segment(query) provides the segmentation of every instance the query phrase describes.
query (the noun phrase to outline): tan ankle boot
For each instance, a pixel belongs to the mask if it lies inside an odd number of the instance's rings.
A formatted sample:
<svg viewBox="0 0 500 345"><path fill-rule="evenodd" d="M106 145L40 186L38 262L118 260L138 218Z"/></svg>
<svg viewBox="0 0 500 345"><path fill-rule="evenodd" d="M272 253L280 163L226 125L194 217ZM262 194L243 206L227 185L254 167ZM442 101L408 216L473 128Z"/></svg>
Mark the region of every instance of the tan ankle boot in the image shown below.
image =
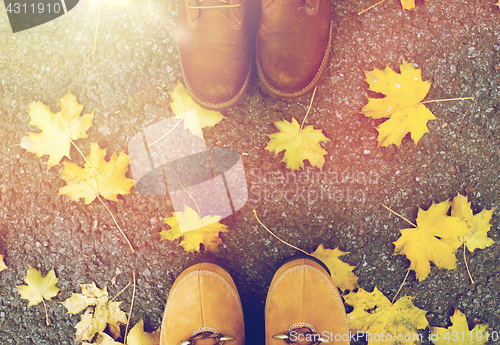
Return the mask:
<svg viewBox="0 0 500 345"><path fill-rule="evenodd" d="M273 279L268 294L265 309L266 345L275 345L298 344L302 345L331 344L349 344L349 334L344 306L337 288L328 272L317 262L308 258L301 258L288 261L279 268Z"/></svg>
<svg viewBox="0 0 500 345"><path fill-rule="evenodd" d="M323 72L328 64L331 34L331 17L330 0L262 0L262 6L261 17L256 39L257 70L262 87L268 91L272 96L282 98L297 98L305 95L313 90Z"/></svg>
<svg viewBox="0 0 500 345"><path fill-rule="evenodd" d="M223 110L233 106L242 98L247 87L250 78L252 54L249 45L249 41L246 24L244 18L245 0L180 0L179 5L178 30L179 42L179 53L182 71L186 87L194 100L204 108L216 110Z"/></svg>
<svg viewBox="0 0 500 345"><path fill-rule="evenodd" d="M242 307L236 287L229 273L216 264L204 262L189 267L181 273L174 283L168 297L163 318L161 329L160 345L221 345L225 343L229 345L244 345L244 328Z"/></svg>

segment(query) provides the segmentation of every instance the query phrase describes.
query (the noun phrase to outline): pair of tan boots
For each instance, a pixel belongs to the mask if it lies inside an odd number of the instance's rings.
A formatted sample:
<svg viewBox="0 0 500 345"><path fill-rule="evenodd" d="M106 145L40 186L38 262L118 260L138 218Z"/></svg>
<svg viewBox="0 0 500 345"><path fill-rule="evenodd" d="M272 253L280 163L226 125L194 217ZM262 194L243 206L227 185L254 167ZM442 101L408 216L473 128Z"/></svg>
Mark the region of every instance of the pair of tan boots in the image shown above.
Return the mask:
<svg viewBox="0 0 500 345"><path fill-rule="evenodd" d="M274 276L268 293L265 310L266 345L278 345L295 344L302 345L333 344L349 344L349 334L343 302L326 266L315 258L304 257L296 258L292 257L283 263ZM219 265L209 262L202 262L186 268L173 284L166 304L161 331L161 345L240 345L245 344L243 313L238 292L231 276Z"/></svg>
<svg viewBox="0 0 500 345"><path fill-rule="evenodd" d="M235 106L242 98L250 82L253 55L256 60L256 67L261 87L271 96L286 99L301 97L313 91L329 61L331 33L331 15L330 0L261 0L260 18L249 18L246 14L247 7L255 4L256 0L179 0L178 37L180 62L185 85L194 100L204 108L216 110L223 110ZM258 20L255 43L251 39L254 35L249 20Z"/></svg>

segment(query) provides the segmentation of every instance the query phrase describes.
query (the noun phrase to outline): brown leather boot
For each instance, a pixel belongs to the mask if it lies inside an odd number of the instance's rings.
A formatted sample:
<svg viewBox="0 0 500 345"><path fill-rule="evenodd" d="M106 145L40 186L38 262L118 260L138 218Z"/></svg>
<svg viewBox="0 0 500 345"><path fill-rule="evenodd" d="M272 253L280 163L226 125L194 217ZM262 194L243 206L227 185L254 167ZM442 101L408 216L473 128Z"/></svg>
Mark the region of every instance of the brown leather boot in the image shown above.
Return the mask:
<svg viewBox="0 0 500 345"><path fill-rule="evenodd" d="M236 287L229 273L216 264L204 262L190 266L184 270L174 283L168 297L166 305L161 328L160 345L221 345L225 343L229 345L244 345L244 328L242 307Z"/></svg>
<svg viewBox="0 0 500 345"><path fill-rule="evenodd" d="M186 87L195 101L205 108L216 110L222 110L234 106L243 96L249 81L251 69L251 52L249 48L249 40L244 16L245 0L180 0L178 22L179 52L182 71Z"/></svg>
<svg viewBox="0 0 500 345"><path fill-rule="evenodd" d="M328 63L331 35L331 12L329 0L262 0L262 6L260 23L257 34L256 43L257 70L261 84L272 96L280 98L296 98L301 97L312 91L318 82L321 75Z"/></svg>
<svg viewBox="0 0 500 345"><path fill-rule="evenodd" d="M273 279L268 293L265 310L266 345L306 344L310 345L334 343L339 344L349 344L349 334L343 302L333 281L327 270L314 259L303 258L289 260L279 268Z"/></svg>

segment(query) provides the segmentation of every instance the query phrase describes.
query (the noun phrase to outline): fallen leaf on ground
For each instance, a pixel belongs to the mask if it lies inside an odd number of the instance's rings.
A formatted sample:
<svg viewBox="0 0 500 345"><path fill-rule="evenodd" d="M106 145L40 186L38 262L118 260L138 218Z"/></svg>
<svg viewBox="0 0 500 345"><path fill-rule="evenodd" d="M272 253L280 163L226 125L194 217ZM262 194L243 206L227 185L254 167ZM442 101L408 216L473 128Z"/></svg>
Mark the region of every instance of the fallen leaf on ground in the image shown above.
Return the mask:
<svg viewBox="0 0 500 345"><path fill-rule="evenodd" d="M21 294L21 298L29 300L29 306L36 305L40 303L43 299L50 301L52 297L55 297L58 293L61 290L55 286L58 281L53 268L44 278L41 273L41 272L30 266L24 279L24 280L27 285L17 286L17 291Z"/></svg>
<svg viewBox="0 0 500 345"><path fill-rule="evenodd" d="M368 345L379 344L390 344L397 343L404 344L419 343L418 329L424 329L428 324L426 317L425 319L426 312L414 306L411 297L407 296L399 298L393 305L375 286L374 292L370 293L362 289L355 293L351 292L348 295L344 296L345 302L354 308L352 312L347 315L349 327L352 331L367 332ZM398 336L407 336L408 341L397 341ZM384 338L380 339L382 333Z"/></svg>
<svg viewBox="0 0 500 345"><path fill-rule="evenodd" d="M276 154L280 153L281 151L285 150L285 154L281 162L285 162L290 170L300 170L304 165L303 161L307 159L311 165L321 169L325 161L324 155L328 153L320 146L320 142L329 141L329 139L323 135L322 130L314 128L312 124L303 129L293 117L291 123L286 120L281 121L277 121L273 124L279 129L279 132L268 135L270 140L265 149Z"/></svg>
<svg viewBox="0 0 500 345"><path fill-rule="evenodd" d="M82 311L89 306L94 306L99 303L100 304L105 304L108 298L107 288L100 289L95 285L95 281L91 284L79 284L82 290L82 293L73 293L71 297L67 298L64 302L60 303L67 308L69 314L76 314Z"/></svg>
<svg viewBox="0 0 500 345"><path fill-rule="evenodd" d="M194 252L200 250L200 244L204 245L205 250L210 251L214 251L222 244L222 240L218 236L219 232L227 232L227 226L219 223L221 216L208 216L201 218L198 213L186 205L184 212L174 212L173 216L164 219L164 222L170 226L171 230L163 230L160 232L161 240L168 240L173 241L182 236L183 238L180 244L184 248L186 252ZM181 232L181 228L178 221L182 221L182 227L184 232Z"/></svg>
<svg viewBox="0 0 500 345"><path fill-rule="evenodd" d="M0 271L7 270L8 268L5 263L4 260L4 255L0 255Z"/></svg>
<svg viewBox="0 0 500 345"><path fill-rule="evenodd" d="M220 112L211 110L204 109L193 100L188 91L181 83L178 83L173 92L170 93L172 98L170 105L172 110L178 119L184 119L184 129L189 129L193 135L195 135L203 139L203 135L201 129L207 127L213 127L225 118ZM192 109L194 110L197 118L193 117Z"/></svg>
<svg viewBox="0 0 500 345"><path fill-rule="evenodd" d="M123 345L123 343L117 342L111 337L105 333L101 332L98 336L94 344L103 345ZM127 345L132 345L129 343L127 343Z"/></svg>
<svg viewBox="0 0 500 345"><path fill-rule="evenodd" d="M64 156L70 158L70 154L71 140L75 140L87 137L86 131L92 126L93 113L80 116L83 106L77 103L76 96L69 93L66 96L60 99L61 111L57 113L52 113L50 107L40 102L29 103L30 125L37 127L42 131L39 133L30 133L22 139L20 146L30 152L35 153L38 157L49 155L47 165L48 169L59 163Z"/></svg>
<svg viewBox="0 0 500 345"><path fill-rule="evenodd" d="M348 252L344 252L336 248L332 250L323 248L325 247L321 243L314 252L310 254L323 262L329 269L333 280L337 287L338 287L342 290L353 290L358 288L358 277L352 272L357 266L352 266L340 260L339 257L350 253Z"/></svg>
<svg viewBox="0 0 500 345"><path fill-rule="evenodd" d="M495 243L495 241L487 236L487 234L491 227L490 221L494 210L483 210L474 216L470 207L471 203L467 201L467 197L458 194L450 203L451 207L451 216L463 218L467 224L468 230L464 237L462 237L462 243L466 245L468 249L472 252L476 249L483 249Z"/></svg>
<svg viewBox="0 0 500 345"><path fill-rule="evenodd" d="M431 85L430 81L423 81L421 75L420 69L415 69L412 63L408 63L404 61L400 67L401 74L395 72L388 66L383 70L374 69L373 71L365 71L366 81L369 85L369 90L384 94L385 98L369 98L367 103L360 112L366 116L377 119L384 118L390 118L377 127L379 133L378 138L379 146L388 146L392 144L400 145L402 140L408 132L411 132L411 136L416 145L420 139L424 134L429 132L427 126L427 121L436 119L434 115L421 102L428 92Z"/></svg>
<svg viewBox="0 0 500 345"><path fill-rule="evenodd" d="M144 332L144 324L142 318L131 330L127 336L127 345L158 345L160 342L160 328L151 333Z"/></svg>
<svg viewBox="0 0 500 345"><path fill-rule="evenodd" d="M414 10L415 8L415 0L401 0L401 2L403 9L408 10Z"/></svg>
<svg viewBox="0 0 500 345"><path fill-rule="evenodd" d="M495 4L493 4L499 7L500 9L500 0Z"/></svg>
<svg viewBox="0 0 500 345"><path fill-rule="evenodd" d="M112 10L117 7L124 8L126 8L135 3L134 2L133 0L104 0L104 3Z"/></svg>
<svg viewBox="0 0 500 345"><path fill-rule="evenodd" d="M98 326L96 325L96 321L93 316L93 312L90 310L86 310L82 316L80 322L77 323L75 327L76 331L75 336L75 341L80 342L84 340L91 341L96 333L98 332Z"/></svg>
<svg viewBox="0 0 500 345"><path fill-rule="evenodd" d="M478 345L486 343L488 339L488 324L477 324L470 332L465 315L455 308L455 313L451 318L452 326L447 328L431 327L431 333L429 336L429 340L436 345L443 345L447 344L460 345Z"/></svg>
<svg viewBox="0 0 500 345"><path fill-rule="evenodd" d="M410 269L415 271L417 279L420 281L426 278L430 272L430 264L431 260L438 268L452 269L456 268L456 263L455 250L462 244L461 239L467 232L467 224L460 218L447 215L450 206L448 200L437 204L432 204L427 211L419 209L416 222L417 228L404 229L400 230L401 236L397 241L393 242L395 246L394 254L405 254L411 263Z"/></svg>
<svg viewBox="0 0 500 345"><path fill-rule="evenodd" d="M74 293L62 303L68 310L68 314L76 314L89 307L85 312L80 322L75 326L76 330L76 341L82 341L84 340L91 341L95 334L103 331L108 324L110 332L116 340L120 335L120 323L126 324L127 320L126 315L120 308L121 302L110 302L107 288L99 289L94 282L91 284L80 284L83 293Z"/></svg>
<svg viewBox="0 0 500 345"><path fill-rule="evenodd" d="M115 152L107 162L105 159L106 153L106 149L101 149L97 143L91 143L91 152L87 159L99 175L86 162L83 169L74 162L64 162L64 167L60 176L67 184L59 189L59 194L69 196L72 200L85 199L85 204L90 204L98 195L113 201L117 201L117 194L130 194L130 189L135 184L133 180L125 176L129 165L129 156L122 152L118 156Z"/></svg>

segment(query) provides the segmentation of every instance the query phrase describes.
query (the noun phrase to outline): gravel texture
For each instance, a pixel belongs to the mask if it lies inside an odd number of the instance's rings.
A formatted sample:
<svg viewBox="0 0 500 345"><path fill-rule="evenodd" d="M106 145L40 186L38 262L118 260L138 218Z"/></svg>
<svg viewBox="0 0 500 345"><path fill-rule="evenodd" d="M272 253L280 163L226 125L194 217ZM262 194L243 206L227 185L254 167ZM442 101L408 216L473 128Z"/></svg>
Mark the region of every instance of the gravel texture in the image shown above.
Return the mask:
<svg viewBox="0 0 500 345"><path fill-rule="evenodd" d="M307 123L321 129L330 140L322 145L328 152L322 175L307 163L304 170L289 175L279 157L264 150L270 133L276 132L273 121L304 117L310 98L288 101L272 98L263 91L255 77L241 104L224 113L228 118L204 132L208 147L230 147L242 153L250 191L248 204L223 222L231 231L221 235L225 244L217 253L188 254L176 243L159 240L159 231L169 228L161 219L173 213L169 197L142 195L134 190L110 205L138 253L132 254L103 206L95 200L90 206L59 195L61 166L46 169L46 157L40 159L18 146L23 136L36 129L29 125L28 102L41 101L58 110L58 101L69 91L77 96L86 113L96 111L89 138L78 142L87 155L93 141L113 152L127 151L128 141L143 129L169 116L169 93L182 78L177 52L177 1L142 0L128 8L112 10L91 0L83 0L67 15L30 30L12 34L2 4L0 10L0 251L9 269L0 273L0 344L74 344L75 326L81 316L68 314L60 302L79 290L78 282L107 286L112 297L130 281L134 269L137 274L137 289L131 324L144 317L149 332L160 326L164 305L173 281L191 259L210 256L221 261L232 274L244 304L248 344L263 344L263 309L268 287L279 262L295 252L272 238L258 224L251 212L255 207L264 223L282 238L311 253L320 243L350 252L344 260L355 266L361 287L370 292L376 286L391 299L396 293L410 263L404 256L392 256L399 229L408 225L383 208L382 203L414 221L419 207L423 209L461 193L468 196L474 211L496 208L489 236L499 242L498 211L500 204L500 69L500 10L492 0L417 0L415 12L402 11L399 1L389 0L358 17L357 13L375 1L361 0L332 1L333 45L328 68L320 84ZM466 255L476 284L470 282L459 248L457 270L432 269L431 276L419 283L411 272L399 296L415 296L415 305L424 310L431 325L446 327L455 308L465 311L470 326L480 321L489 324L489 332L500 332L500 250L498 244ZM436 117L416 147L408 135L399 147L377 148L375 125L381 122L358 114L368 97L363 71L388 66L397 69L402 58L415 63L432 83L427 99L473 96L476 100L427 104ZM28 307L27 301L21 300L15 285L21 285L29 264L45 273L54 267L62 292L47 304L51 325L46 327L43 305ZM123 310L128 310L133 296L130 288L120 295ZM259 2L252 2L247 11L255 24ZM94 34L100 18L94 56ZM75 150L71 151L75 161L82 161ZM282 181L279 174L290 177Z"/></svg>

